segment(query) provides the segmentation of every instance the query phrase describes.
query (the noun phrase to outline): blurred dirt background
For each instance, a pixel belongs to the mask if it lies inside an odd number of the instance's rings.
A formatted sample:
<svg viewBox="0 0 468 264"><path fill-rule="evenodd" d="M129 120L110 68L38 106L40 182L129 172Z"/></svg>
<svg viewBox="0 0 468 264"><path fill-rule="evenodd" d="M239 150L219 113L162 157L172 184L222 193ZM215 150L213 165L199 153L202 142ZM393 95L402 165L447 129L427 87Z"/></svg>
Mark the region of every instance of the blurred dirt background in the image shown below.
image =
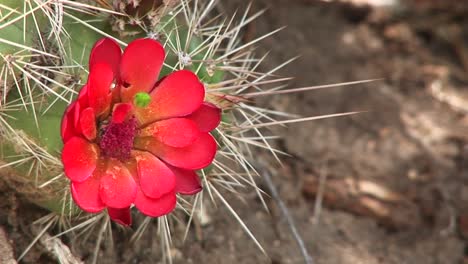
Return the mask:
<svg viewBox="0 0 468 264"><path fill-rule="evenodd" d="M273 132L285 135L277 147L291 154L281 167L264 153L258 154L270 161L273 180L290 210L314 263L338 264L409 263L413 264L468 263L468 59L468 2L457 0L362 0L336 1L300 0L253 0L253 11L268 8L267 12L245 32L245 38L253 38L285 25L286 29L262 42L259 53L271 51L264 69L272 68L296 55L302 56L279 72L283 75L296 77L289 87L298 87L379 78L383 80L349 87L338 87L287 96L278 96L259 100L258 104L287 112L308 116L360 110L370 111L358 115L291 125L287 129L279 128ZM266 212L253 191L242 201L234 197L230 201L267 251L268 257L262 254L223 206L207 208L208 220L190 233L185 243L175 238L173 253L174 263L263 263L282 264L305 263L283 217L274 202L269 199L270 213ZM0 232L0 263L10 263L12 254L19 255L33 237L26 223L42 214L40 210L25 202L4 186L0 186L4 196L0 201L0 223L5 232ZM116 256L103 250L97 263L159 263L159 244L149 236L132 245L124 238L115 240ZM54 259L38 246L24 259L24 263L55 263ZM92 240L87 246L72 249L73 253L89 262L95 246ZM246 6L248 1L232 0L221 3L228 14ZM128 231L116 232L116 237L124 237ZM266 184L258 182L267 191Z"/></svg>

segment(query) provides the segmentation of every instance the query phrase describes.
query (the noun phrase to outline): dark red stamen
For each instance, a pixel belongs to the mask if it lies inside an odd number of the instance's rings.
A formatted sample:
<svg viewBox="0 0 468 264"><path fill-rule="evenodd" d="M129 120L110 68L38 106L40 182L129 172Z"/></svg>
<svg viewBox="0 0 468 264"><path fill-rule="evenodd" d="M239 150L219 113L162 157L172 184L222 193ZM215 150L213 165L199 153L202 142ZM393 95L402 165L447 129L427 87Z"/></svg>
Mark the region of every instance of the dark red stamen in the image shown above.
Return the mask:
<svg viewBox="0 0 468 264"><path fill-rule="evenodd" d="M111 123L105 127L100 140L99 143L102 155L107 157L116 158L122 161L128 160L131 156L131 149L133 148L133 144L136 132L136 121L134 117L122 123Z"/></svg>

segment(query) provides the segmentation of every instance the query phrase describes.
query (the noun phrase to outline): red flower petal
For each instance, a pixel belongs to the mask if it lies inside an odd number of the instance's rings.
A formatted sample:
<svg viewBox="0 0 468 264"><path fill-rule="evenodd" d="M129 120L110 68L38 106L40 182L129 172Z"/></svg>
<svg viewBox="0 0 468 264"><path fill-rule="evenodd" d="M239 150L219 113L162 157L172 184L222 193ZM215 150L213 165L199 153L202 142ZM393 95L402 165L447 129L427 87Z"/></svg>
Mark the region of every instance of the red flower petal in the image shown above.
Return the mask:
<svg viewBox="0 0 468 264"><path fill-rule="evenodd" d="M89 107L88 90L88 84L84 85L80 91L77 99L79 103L82 108L86 108Z"/></svg>
<svg viewBox="0 0 468 264"><path fill-rule="evenodd" d="M115 105L112 116L112 123L121 123L125 121L131 112L133 108L134 107L130 104L126 103L120 103Z"/></svg>
<svg viewBox="0 0 468 264"><path fill-rule="evenodd" d="M90 143L84 139L80 137L73 137L64 144L62 152L62 160L66 176L73 182L82 182L89 178L92 174L95 169L97 164L98 154L98 147L95 145Z"/></svg>
<svg viewBox="0 0 468 264"><path fill-rule="evenodd" d="M61 125L61 133L62 141L65 143L72 137L77 135L77 132L75 130L74 122L75 110L77 103L78 102L72 102L67 108L62 118Z"/></svg>
<svg viewBox="0 0 468 264"><path fill-rule="evenodd" d="M122 102L130 102L135 94L138 92L149 92L153 87L157 80L165 58L165 53L164 49L160 43L151 39L138 39L131 42L126 48L123 53L120 65L120 77L124 87L121 92Z"/></svg>
<svg viewBox="0 0 468 264"><path fill-rule="evenodd" d="M192 170L200 169L208 166L213 160L215 156L217 148L216 142L212 136L208 133L201 133L199 138L190 146L182 148L176 148L166 145L152 137L138 138L135 139L135 145L137 148L147 150L171 165L181 168Z"/></svg>
<svg viewBox="0 0 468 264"><path fill-rule="evenodd" d="M88 107L81 112L80 117L80 126L82 134L89 140L94 140L96 137L96 132L97 134L96 127L96 120L93 108L89 107Z"/></svg>
<svg viewBox="0 0 468 264"><path fill-rule="evenodd" d="M98 41L97 41L92 50L90 56L89 65L89 69L92 69L94 65L99 64L108 64L113 73L113 75L115 78L118 74L120 58L121 58L121 50L119 45L113 40L109 38L104 38Z"/></svg>
<svg viewBox="0 0 468 264"><path fill-rule="evenodd" d="M190 145L198 138L200 133L198 129L196 124L192 121L188 119L184 118L172 118L161 121L155 122L146 127L139 132L139 136L150 136L154 137L165 144L174 147L185 147Z"/></svg>
<svg viewBox="0 0 468 264"><path fill-rule="evenodd" d="M114 80L113 72L109 65L105 64L95 64L90 70L88 81L87 86L88 84L87 93L90 106L95 110L96 117L100 115L108 110L109 110L111 99L112 99L111 86Z"/></svg>
<svg viewBox="0 0 468 264"><path fill-rule="evenodd" d="M130 206L134 202L136 195L137 189L137 185L134 179L125 166L118 160L113 159L109 161L107 169L104 173L101 179L100 186L100 196L102 200L108 207L119 208L125 208Z"/></svg>
<svg viewBox="0 0 468 264"><path fill-rule="evenodd" d="M174 167L170 166L172 167L170 167L174 174L176 178L176 184L175 191L178 193L186 195L192 195L197 193L201 191L202 189L201 182L199 177L195 171L191 170L187 170Z"/></svg>
<svg viewBox="0 0 468 264"><path fill-rule="evenodd" d="M79 101L75 101L69 105L65 111L64 115L62 119L61 128L61 135L64 143L68 141L71 138L75 136L81 136L81 128L79 122L80 119L81 105Z"/></svg>
<svg viewBox="0 0 468 264"><path fill-rule="evenodd" d="M74 109L73 118L73 122L74 130L77 134L77 136L80 135L81 131L81 128L79 124L80 116L80 112L81 114L82 108L80 102L78 102L80 101L76 102Z"/></svg>
<svg viewBox="0 0 468 264"><path fill-rule="evenodd" d="M77 205L83 210L88 212L95 213L100 211L104 209L105 205L102 201L99 194L100 179L102 175L103 170L103 166L101 164L86 181L80 183L76 182L72 182L71 186L71 190L72 196Z"/></svg>
<svg viewBox="0 0 468 264"><path fill-rule="evenodd" d="M135 205L139 211L146 215L153 217L157 217L165 215L171 212L175 208L177 200L175 193L172 192L165 195L158 199L152 199L146 196L140 191L138 191L137 196L135 200Z"/></svg>
<svg viewBox="0 0 468 264"><path fill-rule="evenodd" d="M145 124L158 120L175 117L180 117L188 115L192 113L199 108L203 101L205 93L205 90L203 85L195 74L187 70L181 70L172 73L164 78L156 88L151 93L152 100L148 106L144 108L136 108L136 116L140 123Z"/></svg>
<svg viewBox="0 0 468 264"><path fill-rule="evenodd" d="M135 157L137 164L140 187L143 193L147 196L151 198L159 198L164 195L168 193L174 192L175 184L175 178L174 174L171 169L168 168L166 164L161 161L150 153L148 152L138 152Z"/></svg>
<svg viewBox="0 0 468 264"><path fill-rule="evenodd" d="M119 209L109 207L107 208L108 214L112 220L120 224L125 226L129 226L132 224L132 220L131 216L130 207Z"/></svg>
<svg viewBox="0 0 468 264"><path fill-rule="evenodd" d="M197 124L200 131L203 132L209 132L213 130L220 124L221 118L221 109L210 103L204 102L196 111L187 117L192 120Z"/></svg>

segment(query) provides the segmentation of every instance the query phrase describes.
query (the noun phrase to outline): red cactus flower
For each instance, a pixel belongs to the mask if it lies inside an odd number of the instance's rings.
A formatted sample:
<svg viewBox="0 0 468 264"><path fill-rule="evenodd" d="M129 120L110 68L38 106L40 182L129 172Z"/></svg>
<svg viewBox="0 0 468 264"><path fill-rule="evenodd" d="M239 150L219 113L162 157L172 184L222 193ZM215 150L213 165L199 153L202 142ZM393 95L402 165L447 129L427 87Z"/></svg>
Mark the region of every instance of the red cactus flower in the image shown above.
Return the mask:
<svg viewBox="0 0 468 264"><path fill-rule="evenodd" d="M158 81L158 76L163 64L165 52L160 43L151 39L139 39L130 43L122 54L119 45L109 38L104 38L96 43L91 52L89 66L90 71L87 83L81 90L78 97L66 110L62 121L61 134L64 144L62 152L62 159L66 176L71 180L71 193L76 204L85 211L93 213L106 209L112 220L124 225L131 225L130 207L134 206L145 215L157 217L170 213L176 206L176 193L190 195L197 193L201 190L200 180L195 171L207 167L213 161L217 147L216 142L209 132L218 126L221 116L220 109L204 101L205 95L204 87L195 74L186 70L176 71Z"/></svg>

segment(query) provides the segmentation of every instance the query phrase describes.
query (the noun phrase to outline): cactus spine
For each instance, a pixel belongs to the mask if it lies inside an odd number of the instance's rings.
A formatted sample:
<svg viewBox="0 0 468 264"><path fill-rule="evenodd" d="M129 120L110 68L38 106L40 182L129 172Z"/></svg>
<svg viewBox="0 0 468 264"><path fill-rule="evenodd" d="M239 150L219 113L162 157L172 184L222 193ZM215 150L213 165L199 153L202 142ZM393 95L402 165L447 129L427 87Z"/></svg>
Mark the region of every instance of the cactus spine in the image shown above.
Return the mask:
<svg viewBox="0 0 468 264"><path fill-rule="evenodd" d="M206 99L223 109L223 123L215 132L220 150L212 166L199 172L205 191L204 197L219 201L226 206L236 219L240 220L223 195L224 191L236 192L241 187L249 186L254 188L262 199L254 178L258 175L252 165L251 146L269 150L274 156L278 153L270 144L259 128L265 120L274 121L276 112L254 106L246 99L251 91L262 91L262 86L278 84L273 90L280 88L286 78L279 79L273 74L286 63L266 72L260 72L259 66L265 57L259 58L254 57L254 45L277 31L245 43L241 41L242 29L263 12L249 16L250 8L241 16L227 20L216 14L216 0L197 1L101 0L97 1L43 0L0 0L0 50L1 62L0 81L1 91L0 118L2 178L34 203L58 215L75 217L77 209L72 206L67 179L63 175L60 154L62 143L60 137L60 122L65 108L75 98L87 77L88 56L95 41L104 36L111 37L123 46L136 37L148 37L157 39L164 44L167 54L162 76L178 69L191 69L205 83ZM179 196L179 207L192 218L195 212L201 210L204 194L200 194L190 202ZM167 217L162 217L158 222L162 229L169 226ZM242 226L260 248L259 244L241 221ZM168 241L167 232L163 232L162 241ZM144 224L136 234L140 234L145 228Z"/></svg>

